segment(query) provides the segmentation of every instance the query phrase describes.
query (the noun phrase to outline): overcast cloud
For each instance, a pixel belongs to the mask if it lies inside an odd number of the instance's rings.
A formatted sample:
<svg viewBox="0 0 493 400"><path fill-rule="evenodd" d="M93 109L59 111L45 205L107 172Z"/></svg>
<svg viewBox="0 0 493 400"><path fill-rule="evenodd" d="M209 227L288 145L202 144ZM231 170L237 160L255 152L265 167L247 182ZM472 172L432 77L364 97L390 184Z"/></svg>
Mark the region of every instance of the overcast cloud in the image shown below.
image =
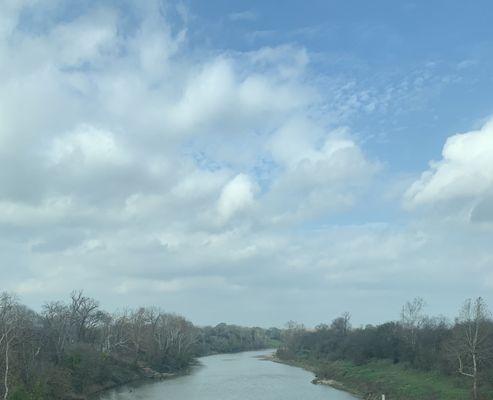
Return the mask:
<svg viewBox="0 0 493 400"><path fill-rule="evenodd" d="M238 46L199 42L197 34L208 29L192 3L150 2L81 2L71 8L65 1L4 0L0 13L0 219L1 289L15 292L35 309L45 300L65 298L72 289L83 289L109 309L152 303L183 314L200 324L226 322L277 326L292 318L310 324L329 320L347 309L357 324L398 317L400 304L417 295L426 298L431 312L452 316L465 297L483 295L490 301L493 287L493 121L477 123L476 114L463 115L471 123L450 130L448 122L435 129L447 132L429 151L436 150L426 163L410 164L396 159L422 155L418 147L430 144L416 134L417 148L389 144L387 127L407 124L405 110L418 102L434 101L433 93L468 77L438 72L424 62L419 78L405 84L404 76L373 84L357 76L349 78L328 65L341 62L358 69L347 54L338 60L293 38L291 30L284 40ZM224 10L222 24L255 23L261 18L261 10ZM389 114L403 117L388 122Z"/></svg>

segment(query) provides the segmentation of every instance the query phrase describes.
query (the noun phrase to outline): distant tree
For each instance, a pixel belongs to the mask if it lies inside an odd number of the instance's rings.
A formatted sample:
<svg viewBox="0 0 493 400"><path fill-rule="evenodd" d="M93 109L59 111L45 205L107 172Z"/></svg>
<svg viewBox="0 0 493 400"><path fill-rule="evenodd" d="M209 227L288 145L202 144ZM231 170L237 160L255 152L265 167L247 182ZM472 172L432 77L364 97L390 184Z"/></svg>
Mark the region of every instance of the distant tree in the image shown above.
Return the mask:
<svg viewBox="0 0 493 400"><path fill-rule="evenodd" d="M451 372L447 364L448 358L444 352L444 348L443 344L449 340L452 334L452 328L446 318L442 316L436 317L431 317L425 316L420 325L416 348L414 349L413 360L415 367L425 370L439 369L445 372Z"/></svg>
<svg viewBox="0 0 493 400"><path fill-rule="evenodd" d="M71 396L82 396L90 394L96 386L114 382L123 382L145 373L148 367L160 372L174 372L189 365L197 354L196 337L201 330L179 315L166 313L154 307L126 311L120 315L112 315L100 309L97 301L84 295L82 291L71 292L70 302L48 302L42 308L42 313L38 314L19 303L15 295L0 292L0 400L61 400ZM223 332L218 328L218 335L223 333L230 338L227 346L217 348L222 352L232 348L239 350L263 347L267 337L263 329L229 326Z"/></svg>
<svg viewBox="0 0 493 400"><path fill-rule="evenodd" d="M329 325L325 323L321 323L316 326L315 327L316 331L328 331L326 330L330 329Z"/></svg>
<svg viewBox="0 0 493 400"><path fill-rule="evenodd" d="M484 300L479 296L475 301L469 299L465 301L455 325L454 330L454 336L448 347L456 359L458 373L472 379L472 395L474 400L478 400L478 389L480 372L483 366L491 356L491 341L492 331L490 317L490 312Z"/></svg>
<svg viewBox="0 0 493 400"><path fill-rule="evenodd" d="M281 336L283 344L279 350L278 348L277 354L282 358L290 358L294 356L300 350L301 340L306 330L304 325L300 323L291 320L286 323L286 329L283 330Z"/></svg>
<svg viewBox="0 0 493 400"><path fill-rule="evenodd" d="M406 338L412 349L414 352L416 350L417 336L419 329L423 323L424 317L422 313L425 306L425 303L423 299L418 297L410 301L406 302L402 308L401 313L401 323L404 329L405 334Z"/></svg>
<svg viewBox="0 0 493 400"><path fill-rule="evenodd" d="M83 291L74 291L71 295L70 313L72 321L72 326L74 330L74 336L73 340L76 342L84 342L90 339L94 339L88 337L89 333L94 330L101 320L103 316L101 311L99 309L99 303L94 299L84 296Z"/></svg>
<svg viewBox="0 0 493 400"><path fill-rule="evenodd" d="M71 319L69 307L59 301L55 301L44 304L42 311L42 320L44 324L46 338L49 343L50 350L55 357L57 365L62 362L66 347L69 344L71 331Z"/></svg>
<svg viewBox="0 0 493 400"><path fill-rule="evenodd" d="M19 306L17 300L13 295L6 293L0 293L0 344L2 352L3 369L3 398L4 400L8 399L10 390L11 358L12 347L18 338L19 330L18 331L19 311Z"/></svg>
<svg viewBox="0 0 493 400"><path fill-rule="evenodd" d="M349 312L344 312L341 316L334 319L331 324L331 328L338 336L345 337L349 332L351 328L351 322L350 324L351 316Z"/></svg>

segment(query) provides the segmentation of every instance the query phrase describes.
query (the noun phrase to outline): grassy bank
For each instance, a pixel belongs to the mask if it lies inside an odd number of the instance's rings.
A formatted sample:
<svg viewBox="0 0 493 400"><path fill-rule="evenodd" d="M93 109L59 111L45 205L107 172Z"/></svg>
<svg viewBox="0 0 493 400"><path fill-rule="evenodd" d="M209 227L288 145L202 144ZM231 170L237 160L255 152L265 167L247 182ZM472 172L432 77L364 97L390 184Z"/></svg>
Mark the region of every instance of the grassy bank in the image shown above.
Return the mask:
<svg viewBox="0 0 493 400"><path fill-rule="evenodd" d="M345 385L356 388L360 393L369 394L380 394L385 393L389 399L412 400L432 400L436 399L463 400L470 398L470 390L466 388L466 382L459 378L450 377L431 372L424 372L416 370L401 364L394 364L389 361L377 361L362 365L355 365L349 362L338 362L320 364L316 374L322 378L330 378L341 382Z"/></svg>
<svg viewBox="0 0 493 400"><path fill-rule="evenodd" d="M470 383L466 378L448 376L432 372L425 372L416 370L404 364L394 364L389 361L374 361L361 365L357 365L347 361L324 362L306 359L288 360L287 363L299 366L314 372L319 379L339 389L345 390L365 399L378 396L382 394L386 394L387 399L412 400L467 400L471 398ZM482 399L493 399L493 388L483 390Z"/></svg>

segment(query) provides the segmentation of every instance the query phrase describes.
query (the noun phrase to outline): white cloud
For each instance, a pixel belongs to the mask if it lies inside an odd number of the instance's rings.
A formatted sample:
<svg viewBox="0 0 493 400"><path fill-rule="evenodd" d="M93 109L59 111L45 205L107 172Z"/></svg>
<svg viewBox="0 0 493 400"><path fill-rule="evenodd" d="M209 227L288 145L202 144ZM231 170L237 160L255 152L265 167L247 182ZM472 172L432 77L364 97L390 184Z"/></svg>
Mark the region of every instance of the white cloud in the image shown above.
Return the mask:
<svg viewBox="0 0 493 400"><path fill-rule="evenodd" d="M441 160L430 163L430 168L422 174L420 178L412 184L405 194L405 204L410 208L419 206L441 204L455 202L470 206L481 200L493 191L493 122L491 120L478 130L455 135L448 138L443 148Z"/></svg>
<svg viewBox="0 0 493 400"><path fill-rule="evenodd" d="M244 53L194 47L186 18L171 21L156 9L158 2L113 2L109 9L89 6L77 15L42 15L43 29L20 29L18 22L29 2L8 2L15 7L0 14L7 24L0 24L0 242L2 289L19 290L32 305L70 291L74 286L87 289L89 294L101 298L108 308L154 302L204 322L212 322L223 310L228 319L238 320L237 310L247 303L255 317L262 311L264 322L276 315L279 320L302 317L315 303L339 313L340 302L347 300L360 305L363 293L382 291L399 298L403 289L411 292L419 274L440 280L450 262L440 235L429 234L429 227L396 228L365 226L340 227L329 224L342 210L350 221L354 207L366 207L364 195L371 189L381 164L370 157L356 134L343 127L351 115L379 102L375 93L367 93L351 84L321 92L310 66L310 53L304 48L292 45L271 46ZM451 140L442 160L409 191L408 200L415 205L451 198L463 192L486 201L491 184L487 152L492 140L489 126L474 134L467 134L462 142ZM475 180L473 187L455 171L468 164ZM465 243L462 249L472 261L476 244ZM45 7L28 9L35 22ZM427 261L439 265L436 273L427 271ZM440 183L448 180L456 189Z"/></svg>
<svg viewBox="0 0 493 400"><path fill-rule="evenodd" d="M126 151L120 146L116 142L115 136L110 132L98 129L94 127L85 125L76 128L75 131L68 134L62 137L56 137L53 142L53 146L49 156L54 164L70 163L75 162L80 167L104 166L106 164L122 165L129 162L129 157Z"/></svg>
<svg viewBox="0 0 493 400"><path fill-rule="evenodd" d="M319 125L305 119L292 119L273 135L268 145L274 158L282 168L278 178L273 184L271 192L267 196L274 207L269 209L268 213L276 221L301 220L319 217L349 208L354 205L358 192L368 184L380 168L379 163L368 160L350 134L344 128L328 133Z"/></svg>
<svg viewBox="0 0 493 400"><path fill-rule="evenodd" d="M51 46L56 55L57 60L63 67L82 67L86 62L95 66L103 61L105 57L111 57L111 55L118 52L119 46L117 32L117 15L110 10L104 9L98 9L89 14L83 15L75 20L68 23L57 25L50 33L50 41L47 43L34 42L35 46L44 45Z"/></svg>
<svg viewBox="0 0 493 400"><path fill-rule="evenodd" d="M192 70L191 75L187 81L181 99L168 110L167 117L172 129L179 133L200 134L211 133L218 134L217 125L221 124L225 133L232 134L254 128L260 130L262 125L268 127L271 123L290 112L301 108L306 105L309 100L307 89L299 88L291 82L283 83L264 75L248 72L246 77L242 77L235 69L235 64L233 60L222 57L218 57L211 62L204 65L198 71Z"/></svg>
<svg viewBox="0 0 493 400"><path fill-rule="evenodd" d="M251 179L251 178L244 174L239 174L230 181L223 188L220 195L217 206L220 219L226 221L236 214L244 210L253 205L255 192L257 191L255 183Z"/></svg>
<svg viewBox="0 0 493 400"><path fill-rule="evenodd" d="M62 223L67 216L76 209L71 198L67 196L53 197L45 198L42 204L34 206L32 205L9 201L0 201L0 224L13 226L36 227L40 225L52 225L58 223Z"/></svg>
<svg viewBox="0 0 493 400"><path fill-rule="evenodd" d="M115 290L117 293L127 295L147 293L151 292L157 294L170 293L174 293L186 290L196 290L206 288L213 288L214 290L223 289L231 291L241 290L241 286L229 283L224 277L216 276L198 276L198 277L164 280L155 280L135 279L122 282L117 286Z"/></svg>

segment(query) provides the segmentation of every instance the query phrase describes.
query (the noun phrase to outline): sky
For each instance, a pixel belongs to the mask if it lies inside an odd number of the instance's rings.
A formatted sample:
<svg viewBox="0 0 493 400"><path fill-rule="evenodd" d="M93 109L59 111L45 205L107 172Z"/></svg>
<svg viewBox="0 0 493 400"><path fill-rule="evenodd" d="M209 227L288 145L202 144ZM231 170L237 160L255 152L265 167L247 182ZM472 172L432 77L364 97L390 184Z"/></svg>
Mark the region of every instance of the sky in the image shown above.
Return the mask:
<svg viewBox="0 0 493 400"><path fill-rule="evenodd" d="M490 20L493 4L489 1L346 1L133 0L0 0L0 290L15 292L24 303L39 311L45 301L67 299L71 290L82 289L111 311L151 304L183 315L198 325L225 323L279 327L291 319L312 326L350 311L354 326L398 319L402 304L418 296L426 299L426 313L454 318L465 298L482 296L493 306L493 27Z"/></svg>

